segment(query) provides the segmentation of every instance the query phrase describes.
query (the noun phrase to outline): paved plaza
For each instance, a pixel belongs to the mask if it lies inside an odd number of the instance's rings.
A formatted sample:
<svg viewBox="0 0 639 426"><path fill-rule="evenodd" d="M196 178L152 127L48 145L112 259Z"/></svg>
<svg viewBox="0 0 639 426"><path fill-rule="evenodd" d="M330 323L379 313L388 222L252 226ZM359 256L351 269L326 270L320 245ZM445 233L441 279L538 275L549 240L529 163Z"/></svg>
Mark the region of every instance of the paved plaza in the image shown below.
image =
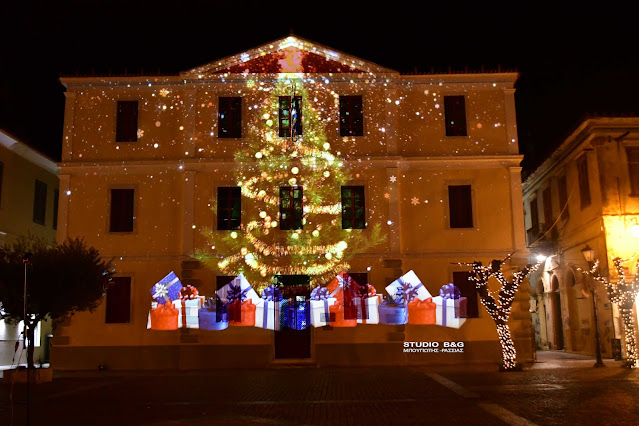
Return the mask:
<svg viewBox="0 0 639 426"><path fill-rule="evenodd" d="M245 424L326 425L395 424L494 425L517 424L560 425L639 425L639 372L621 368L618 362L607 360L605 368L592 368L594 359L553 353L539 356L538 361L521 372L499 373L494 365L412 367L312 368L275 368L260 370L159 371L155 372L56 372L53 383L31 386L31 425L228 425ZM3 385L0 389L0 425L25 425L25 385Z"/></svg>

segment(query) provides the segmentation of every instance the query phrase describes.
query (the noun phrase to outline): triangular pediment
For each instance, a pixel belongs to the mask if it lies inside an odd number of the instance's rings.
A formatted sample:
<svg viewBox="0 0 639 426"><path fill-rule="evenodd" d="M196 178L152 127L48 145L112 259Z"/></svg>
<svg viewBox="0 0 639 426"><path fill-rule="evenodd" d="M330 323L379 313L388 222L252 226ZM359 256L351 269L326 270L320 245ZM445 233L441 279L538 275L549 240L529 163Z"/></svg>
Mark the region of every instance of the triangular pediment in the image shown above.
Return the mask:
<svg viewBox="0 0 639 426"><path fill-rule="evenodd" d="M199 77L217 74L261 74L302 73L306 74L319 73L323 74L334 73L396 73L396 71L382 67L378 65L295 36L290 36L247 51L180 73L184 77Z"/></svg>

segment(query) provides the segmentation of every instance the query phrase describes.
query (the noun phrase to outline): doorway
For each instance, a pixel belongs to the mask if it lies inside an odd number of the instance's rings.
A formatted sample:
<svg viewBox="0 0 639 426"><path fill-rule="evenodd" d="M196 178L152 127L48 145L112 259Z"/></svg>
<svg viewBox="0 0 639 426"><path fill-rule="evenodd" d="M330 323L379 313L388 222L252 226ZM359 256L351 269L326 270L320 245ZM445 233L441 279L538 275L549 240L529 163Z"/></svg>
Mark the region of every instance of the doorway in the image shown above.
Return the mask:
<svg viewBox="0 0 639 426"><path fill-rule="evenodd" d="M275 359L306 359L311 358L311 325L307 323L305 328L299 330L291 328L284 327L274 332L274 353ZM294 303L306 303L310 298L311 289L309 276L305 275L282 275L277 277L280 284L283 298L287 300L289 304Z"/></svg>
<svg viewBox="0 0 639 426"><path fill-rule="evenodd" d="M556 290L551 293L552 295L553 316L554 344L556 350L563 350L564 348L563 315L562 317L561 303L561 299L560 295L559 290Z"/></svg>

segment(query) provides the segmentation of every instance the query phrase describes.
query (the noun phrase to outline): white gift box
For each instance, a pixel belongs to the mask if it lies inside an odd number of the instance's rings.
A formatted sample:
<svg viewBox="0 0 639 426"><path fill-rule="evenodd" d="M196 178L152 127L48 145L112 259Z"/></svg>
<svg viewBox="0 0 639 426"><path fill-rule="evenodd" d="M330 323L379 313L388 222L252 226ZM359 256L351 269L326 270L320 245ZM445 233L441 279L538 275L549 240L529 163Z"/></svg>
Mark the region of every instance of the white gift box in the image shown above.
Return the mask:
<svg viewBox="0 0 639 426"><path fill-rule="evenodd" d="M311 325L315 327L321 327L329 325L330 319L329 307L335 304L337 300L336 298L328 298L324 300L310 300L311 314Z"/></svg>
<svg viewBox="0 0 639 426"><path fill-rule="evenodd" d="M357 307L357 323L364 324L379 324L379 311L380 295L375 295L375 296L364 298L364 306L362 306L362 298L359 297L353 298L353 301Z"/></svg>
<svg viewBox="0 0 639 426"><path fill-rule="evenodd" d="M276 301L266 301L262 299L256 304L255 323L255 327L273 330L280 330L280 319L284 309L285 309L286 300Z"/></svg>
<svg viewBox="0 0 639 426"><path fill-rule="evenodd" d="M452 328L460 328L463 324L467 318L455 318L456 301L458 305L461 301L461 299L443 299L440 295L432 298L433 302L436 303L436 324ZM443 307L443 303L445 303L445 318L443 315L444 308Z"/></svg>
<svg viewBox="0 0 639 426"><path fill-rule="evenodd" d="M197 296L196 298L184 300L186 311L186 328L199 328L198 310L203 306L204 296ZM178 309L178 328L183 328L182 300L173 301L174 307ZM150 312L149 312L147 324L147 329L151 329L151 323ZM154 309L158 306L158 302L153 301L150 308Z"/></svg>
<svg viewBox="0 0 639 426"><path fill-rule="evenodd" d="M385 288L388 294L394 299L398 289L398 288L402 288L401 282L410 285L411 289L416 289L416 297L422 301L432 296L413 271L414 270L410 270L399 279L394 281Z"/></svg>
<svg viewBox="0 0 639 426"><path fill-rule="evenodd" d="M235 286L239 286L242 291L248 289L245 300L251 300L253 304L257 305L262 300L255 291L250 284L242 274L241 274L234 278L231 282L220 289L216 291L217 296L219 297L223 304L228 304L228 299L227 295L231 285Z"/></svg>

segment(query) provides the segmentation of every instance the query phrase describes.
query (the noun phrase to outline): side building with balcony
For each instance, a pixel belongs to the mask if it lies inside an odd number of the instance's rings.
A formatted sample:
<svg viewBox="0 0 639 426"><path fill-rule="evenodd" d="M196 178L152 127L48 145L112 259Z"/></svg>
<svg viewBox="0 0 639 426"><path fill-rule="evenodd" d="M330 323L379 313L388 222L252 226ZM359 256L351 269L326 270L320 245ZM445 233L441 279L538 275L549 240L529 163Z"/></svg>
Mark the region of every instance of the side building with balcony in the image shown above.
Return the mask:
<svg viewBox="0 0 639 426"><path fill-rule="evenodd" d="M588 270L591 263L596 259L600 261L599 272L614 281L616 273L611 260L617 256L627 260L624 264L631 280L634 276L633 268L639 251L639 118L616 117L612 118L592 118L584 120L549 158L524 180L523 189L527 242L532 255L548 256L545 266L530 277L531 293L531 308L537 349L551 349L595 356L595 310L592 293L594 289L602 357L618 357L623 331L618 310L609 300L602 284L583 274L579 269Z"/></svg>
<svg viewBox="0 0 639 426"><path fill-rule="evenodd" d="M55 162L7 132L0 130L0 244L10 244L20 237L33 236L43 238L52 242L56 241L59 185L58 177L59 167ZM21 339L22 326L7 324L0 319L0 366L11 365L13 361L18 362L19 357L14 355L15 342ZM48 336L52 330L49 322L43 322L36 330L36 344L35 361L48 361ZM21 361L26 363L26 350Z"/></svg>
<svg viewBox="0 0 639 426"><path fill-rule="evenodd" d="M55 369L131 368L204 368L243 366L258 367L293 358L326 365L422 364L440 362L499 361L501 354L495 325L478 301L475 289L468 281L469 269L454 262L490 261L514 253L505 269L518 267L528 262L524 228L514 95L517 73L405 75L293 35L173 76L71 77L61 79L67 90L62 155L59 241L69 236L82 236L108 259L115 258L117 275L103 302L93 313L81 312L56 330L52 355ZM468 319L459 329L436 326L362 324L352 328L309 328L291 333L248 327L233 327L217 332L189 328L164 332L147 329L152 286L171 271L209 297L230 278L218 270L207 269L191 257L196 249L214 250L201 232L209 227L214 235L227 235L257 216L258 203L244 196L234 175L236 151L248 146L247 137L259 122L278 127L283 138L292 124L287 101L293 93L276 89L282 81L295 82L310 92L309 105L298 105L304 138L304 118L312 106L322 114L328 149L342 159L352 178L345 186L332 188L354 209L344 209L333 225L369 236L374 224L380 224L387 240L378 246L354 256L347 271L383 294L385 286L412 269L434 296L444 284L455 283L468 299ZM310 232L302 216L304 199L292 189L272 188L274 202L267 212L279 225L267 231L283 238L292 232L281 214L286 200L293 216L300 212L299 232ZM531 358L531 337L527 287L523 287L514 306L511 328L522 361ZM408 354L402 350L405 341L465 342L463 354ZM309 277L286 276L293 283L304 286ZM260 107L280 102L267 118Z"/></svg>

